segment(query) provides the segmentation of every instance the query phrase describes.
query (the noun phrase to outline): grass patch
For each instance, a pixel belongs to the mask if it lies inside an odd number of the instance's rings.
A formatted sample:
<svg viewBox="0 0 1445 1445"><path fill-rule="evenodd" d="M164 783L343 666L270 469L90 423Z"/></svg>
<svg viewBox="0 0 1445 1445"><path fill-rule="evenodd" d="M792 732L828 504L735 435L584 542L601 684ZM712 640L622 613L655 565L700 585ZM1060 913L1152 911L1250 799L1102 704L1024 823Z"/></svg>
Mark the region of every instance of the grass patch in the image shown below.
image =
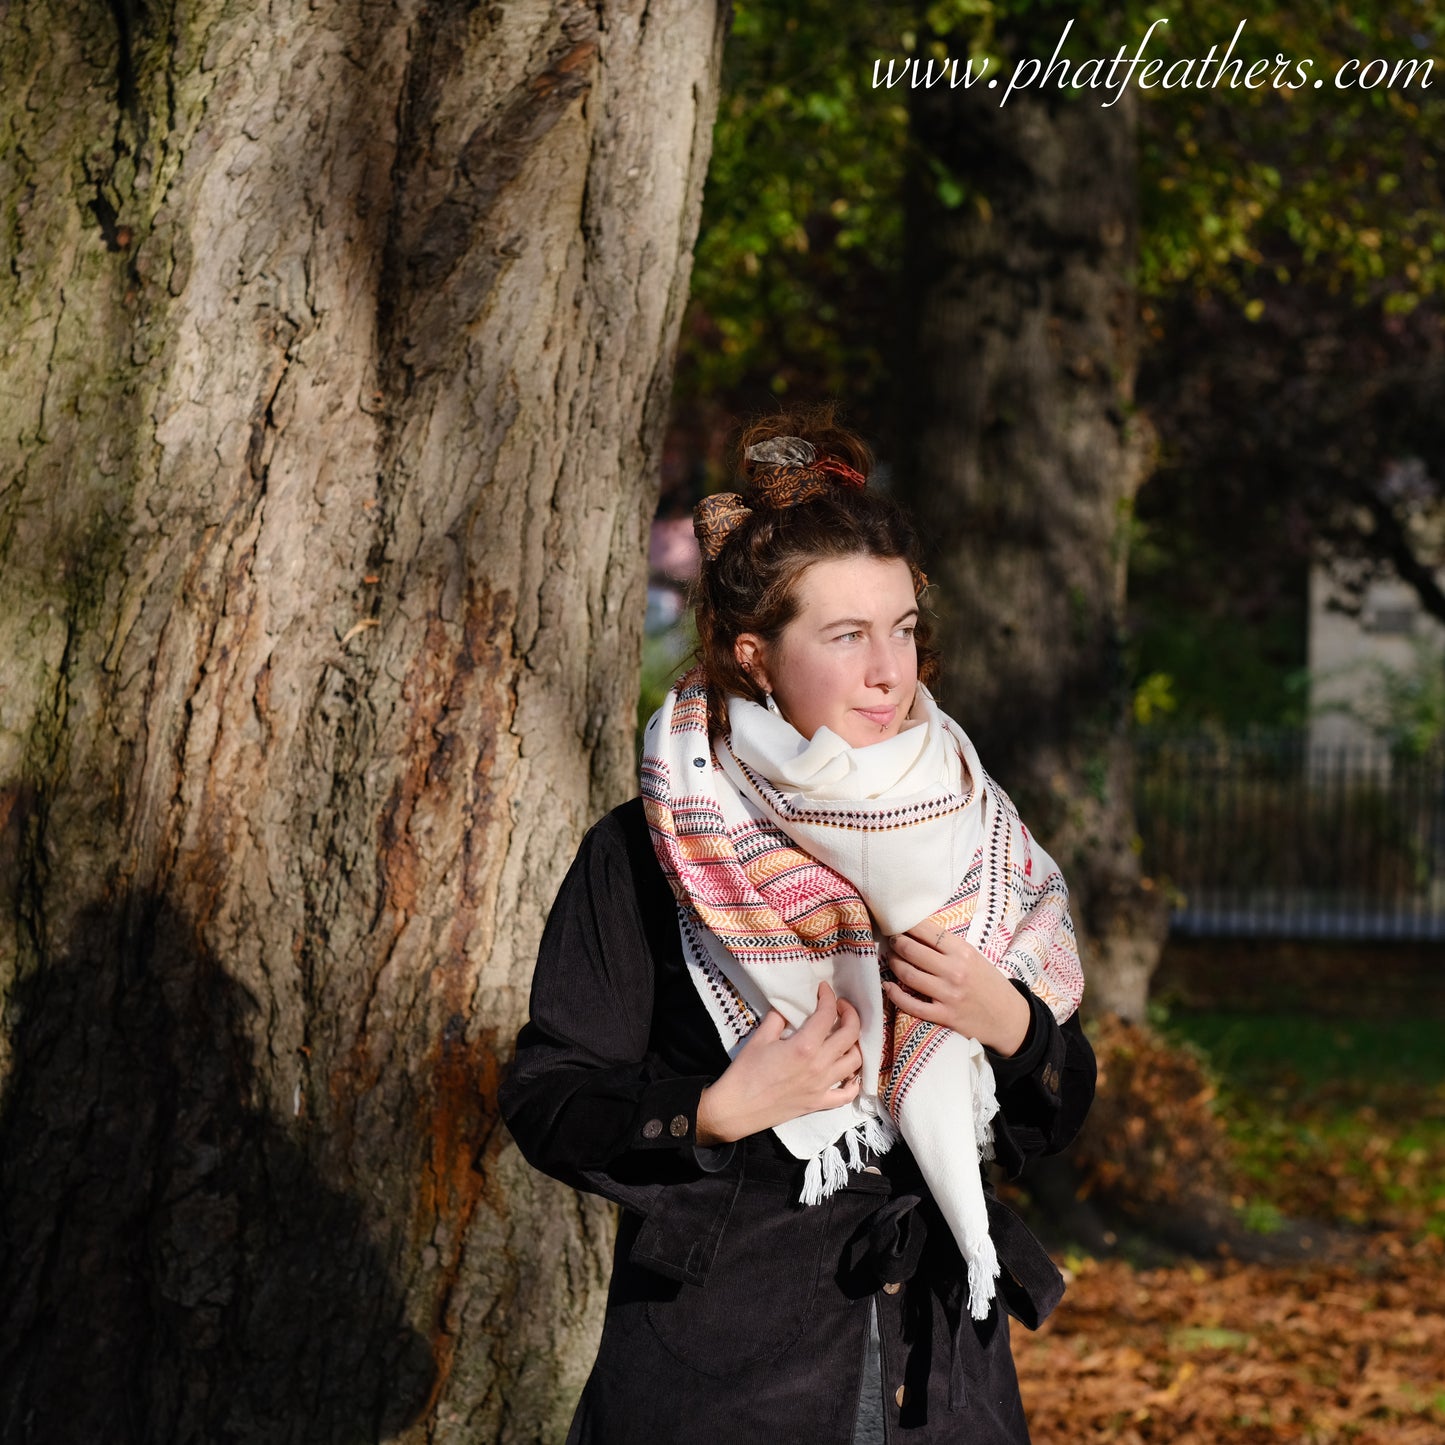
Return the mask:
<svg viewBox="0 0 1445 1445"><path fill-rule="evenodd" d="M1231 1087L1324 1090L1336 1095L1354 1093L1371 1102L1382 1087L1445 1093L1445 1058L1439 1021L1425 1018L1339 1020L1295 1014L1174 1011L1167 1014L1164 1031L1177 1041L1194 1044L1208 1057L1213 1068Z"/></svg>
<svg viewBox="0 0 1445 1445"><path fill-rule="evenodd" d="M1419 1234L1445 1234L1445 1049L1441 1048L1438 1021L1417 1018L1337 1020L1290 1014L1240 1014L1173 1011L1159 1022L1171 1041L1199 1050L1220 1085L1216 1106L1235 1148L1245 1190L1234 1202L1249 1228L1277 1229L1281 1215L1397 1229Z"/></svg>
<svg viewBox="0 0 1445 1445"><path fill-rule="evenodd" d="M1189 1352L1203 1349L1243 1351L1254 1343L1254 1337L1246 1333L1226 1328L1206 1326L1191 1326L1172 1330L1167 1337L1168 1345L1174 1349Z"/></svg>
<svg viewBox="0 0 1445 1445"><path fill-rule="evenodd" d="M1285 1221L1284 1215L1278 1207L1267 1199L1252 1199L1246 1201L1239 1212L1242 1226L1252 1233L1268 1236L1277 1233L1284 1227Z"/></svg>

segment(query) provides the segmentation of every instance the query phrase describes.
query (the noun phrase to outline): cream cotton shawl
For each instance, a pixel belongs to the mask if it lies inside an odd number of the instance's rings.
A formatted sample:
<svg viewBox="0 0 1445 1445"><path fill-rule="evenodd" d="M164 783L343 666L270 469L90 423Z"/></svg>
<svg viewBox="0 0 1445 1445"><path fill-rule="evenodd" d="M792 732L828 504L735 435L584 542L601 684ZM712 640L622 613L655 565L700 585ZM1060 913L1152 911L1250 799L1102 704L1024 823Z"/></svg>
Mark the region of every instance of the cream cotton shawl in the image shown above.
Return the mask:
<svg viewBox="0 0 1445 1445"><path fill-rule="evenodd" d="M778 714L736 696L729 699L729 733L709 743L705 680L696 668L677 684L646 728L640 787L655 849L678 903L680 932L690 975L726 1049L733 1055L770 1007L796 1029L813 1012L821 980L860 1012L863 1087L856 1101L789 1121L774 1130L789 1152L808 1162L802 1199L813 1204L843 1185L865 1146L883 1153L901 1131L966 1261L972 1315L987 1317L999 1268L987 1224L979 1161L992 1156L991 1121L997 1109L992 1071L981 1043L897 1010L881 992L889 937L923 923L961 935L1006 975L1023 981L1062 1021L1076 1010L1084 986L1063 878L1055 864L1023 827L1007 796L988 778L968 737L921 685L909 720L895 737L856 749L825 727L807 740Z"/></svg>

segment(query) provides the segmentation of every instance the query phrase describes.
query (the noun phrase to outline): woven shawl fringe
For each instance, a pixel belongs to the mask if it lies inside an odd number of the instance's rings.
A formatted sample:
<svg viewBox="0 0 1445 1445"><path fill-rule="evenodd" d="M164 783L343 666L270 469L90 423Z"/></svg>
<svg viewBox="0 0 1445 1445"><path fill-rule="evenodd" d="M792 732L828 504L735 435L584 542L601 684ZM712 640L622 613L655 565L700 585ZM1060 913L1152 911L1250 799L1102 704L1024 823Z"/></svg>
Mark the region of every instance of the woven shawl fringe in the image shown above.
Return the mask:
<svg viewBox="0 0 1445 1445"><path fill-rule="evenodd" d="M990 1235L986 1233L965 1252L969 1292L969 1310L973 1319L982 1320L988 1318L995 1291L995 1283L1000 1271L995 1245Z"/></svg>
<svg viewBox="0 0 1445 1445"><path fill-rule="evenodd" d="M900 1136L897 1128L887 1116L870 1115L845 1131L839 1138L808 1161L800 1202L811 1205L819 1203L845 1185L850 1169L857 1170L862 1167L862 1150L866 1148L875 1154L885 1154ZM848 1152L845 1163L843 1149Z"/></svg>
<svg viewBox="0 0 1445 1445"><path fill-rule="evenodd" d="M991 1067L985 1067L974 1070L972 1096L975 1139L981 1160L985 1162L992 1161L995 1157L992 1121L998 1112L996 1084Z"/></svg>

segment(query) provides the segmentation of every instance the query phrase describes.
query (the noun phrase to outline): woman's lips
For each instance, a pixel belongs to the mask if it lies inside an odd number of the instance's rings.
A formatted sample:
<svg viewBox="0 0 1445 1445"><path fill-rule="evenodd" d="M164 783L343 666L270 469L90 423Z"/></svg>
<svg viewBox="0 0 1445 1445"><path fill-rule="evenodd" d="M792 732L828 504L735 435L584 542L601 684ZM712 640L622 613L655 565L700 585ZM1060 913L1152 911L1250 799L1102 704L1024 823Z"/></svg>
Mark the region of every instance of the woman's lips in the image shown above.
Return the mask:
<svg viewBox="0 0 1445 1445"><path fill-rule="evenodd" d="M886 727L893 719L897 712L897 705L888 705L875 708L856 708L855 710L860 716L879 727Z"/></svg>

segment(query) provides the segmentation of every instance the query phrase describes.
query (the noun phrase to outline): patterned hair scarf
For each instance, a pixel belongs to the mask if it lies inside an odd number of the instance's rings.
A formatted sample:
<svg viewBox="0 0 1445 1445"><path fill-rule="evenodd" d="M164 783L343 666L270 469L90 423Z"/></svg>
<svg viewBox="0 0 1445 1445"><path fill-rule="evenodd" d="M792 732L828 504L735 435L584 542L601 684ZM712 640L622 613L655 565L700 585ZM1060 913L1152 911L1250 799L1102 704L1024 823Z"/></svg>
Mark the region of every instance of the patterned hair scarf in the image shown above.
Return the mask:
<svg viewBox="0 0 1445 1445"><path fill-rule="evenodd" d="M795 1029L815 1010L818 984L824 980L861 1015L862 1091L855 1101L776 1126L782 1144L807 1164L802 1201L815 1204L843 1185L865 1146L881 1154L902 1133L961 1250L968 1271L971 1314L982 1320L989 1312L999 1266L988 1229L979 1162L992 1154L991 1119L998 1109L991 1069L981 1043L898 1010L883 995L888 937L926 923L964 937L1006 975L1024 982L1062 1022L1077 1009L1084 985L1064 881L1056 865L1025 830L1006 794L985 774L970 740L920 686L908 723L893 738L855 749L824 726L808 741L779 715L739 697L729 697L729 734L710 744L705 677L696 668L677 684L646 728L640 787L655 849L673 890L688 970L725 1047L733 1055L771 1007Z"/></svg>

